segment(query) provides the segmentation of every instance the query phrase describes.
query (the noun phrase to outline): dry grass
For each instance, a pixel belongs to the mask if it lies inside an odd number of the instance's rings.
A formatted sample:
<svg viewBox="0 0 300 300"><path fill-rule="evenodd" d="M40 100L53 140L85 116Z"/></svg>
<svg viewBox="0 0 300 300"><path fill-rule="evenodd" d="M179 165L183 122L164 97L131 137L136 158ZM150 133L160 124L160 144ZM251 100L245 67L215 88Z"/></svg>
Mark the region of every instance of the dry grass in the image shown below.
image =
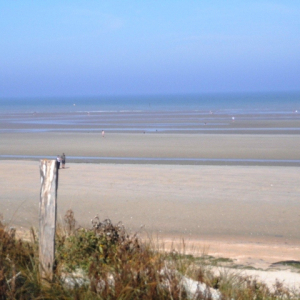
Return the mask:
<svg viewBox="0 0 300 300"><path fill-rule="evenodd" d="M157 251L150 242L141 242L137 235L129 235L122 224L115 225L109 220L100 221L97 216L92 222L92 227L88 229L78 227L72 211L68 211L65 216L63 225L58 226L56 240L56 251L55 276L52 282L40 278L38 270L38 243L34 229L31 230L32 242L26 242L16 238L13 230L9 230L0 221L0 299L115 299L188 299L188 292L180 282L180 273L221 291L221 299L300 299L300 295L295 295L285 289L280 283L276 283L276 288L274 292L270 292L266 286L250 278L245 278L232 273L228 274L224 273L216 277L201 259L182 253ZM211 299L210 293L199 293L192 299Z"/></svg>

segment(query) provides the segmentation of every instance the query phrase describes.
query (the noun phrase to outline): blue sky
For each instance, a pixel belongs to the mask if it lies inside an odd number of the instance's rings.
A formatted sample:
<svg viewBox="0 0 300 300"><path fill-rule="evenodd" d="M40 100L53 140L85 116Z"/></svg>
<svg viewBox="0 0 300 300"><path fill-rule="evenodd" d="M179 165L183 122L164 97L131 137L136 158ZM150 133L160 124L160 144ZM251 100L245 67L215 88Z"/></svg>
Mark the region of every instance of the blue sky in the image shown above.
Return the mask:
<svg viewBox="0 0 300 300"><path fill-rule="evenodd" d="M163 94L223 92L300 91L300 2L295 0L275 1L235 1L231 0L221 1L163 1L100 0L90 1L58 1L54 0L32 1L17 0L11 1L0 0L0 97L111 95L118 94Z"/></svg>

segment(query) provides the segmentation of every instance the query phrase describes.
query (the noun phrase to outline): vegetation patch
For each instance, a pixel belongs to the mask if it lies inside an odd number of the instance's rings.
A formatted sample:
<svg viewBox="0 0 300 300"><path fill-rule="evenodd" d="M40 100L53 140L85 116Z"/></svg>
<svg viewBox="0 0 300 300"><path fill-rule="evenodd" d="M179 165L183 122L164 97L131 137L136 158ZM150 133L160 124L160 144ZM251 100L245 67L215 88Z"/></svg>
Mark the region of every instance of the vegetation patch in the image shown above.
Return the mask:
<svg viewBox="0 0 300 300"><path fill-rule="evenodd" d="M281 261L271 264L271 267L285 266L293 268L298 269L300 270L300 261L290 260L286 260L288 261Z"/></svg>
<svg viewBox="0 0 300 300"><path fill-rule="evenodd" d="M14 231L7 228L0 221L0 300L13 299L145 299L246 299L299 299L300 295L293 294L285 289L280 283L276 283L275 291L270 291L267 286L249 277L244 277L231 273L224 272L216 277L208 265L227 263L232 263L229 259L216 258L209 256L197 257L176 252L163 252L155 251L151 244L140 240L136 234L129 236L121 222L115 225L109 220L101 221L97 216L93 221L90 229L78 227L72 211L68 211L65 216L64 223L57 227L54 279L50 281L40 277L38 255L38 242L35 230L31 230L32 239L29 243L16 238ZM196 284L194 293L188 288L188 284Z"/></svg>

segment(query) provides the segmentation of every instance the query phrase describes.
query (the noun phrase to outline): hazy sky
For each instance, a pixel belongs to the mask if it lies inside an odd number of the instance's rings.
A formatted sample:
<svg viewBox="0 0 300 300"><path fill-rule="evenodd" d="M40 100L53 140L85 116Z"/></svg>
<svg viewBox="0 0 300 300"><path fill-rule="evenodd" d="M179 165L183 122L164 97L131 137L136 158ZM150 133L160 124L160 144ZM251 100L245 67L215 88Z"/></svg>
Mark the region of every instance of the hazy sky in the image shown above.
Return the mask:
<svg viewBox="0 0 300 300"><path fill-rule="evenodd" d="M70 96L116 94L136 94L226 92L259 91L300 91L300 1L293 0L271 1L240 0L212 1L186 1L108 0L80 1L76 0L64 1L53 0L49 1L0 0L0 96Z"/></svg>

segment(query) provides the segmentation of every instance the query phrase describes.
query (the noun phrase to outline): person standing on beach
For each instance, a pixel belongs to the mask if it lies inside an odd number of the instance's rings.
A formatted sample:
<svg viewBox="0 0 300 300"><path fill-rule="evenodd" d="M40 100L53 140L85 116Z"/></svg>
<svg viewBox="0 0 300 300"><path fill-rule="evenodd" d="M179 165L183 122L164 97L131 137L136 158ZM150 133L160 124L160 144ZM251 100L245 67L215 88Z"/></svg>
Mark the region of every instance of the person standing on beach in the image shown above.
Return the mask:
<svg viewBox="0 0 300 300"><path fill-rule="evenodd" d="M59 169L60 168L61 158L58 154L56 160L57 169Z"/></svg>
<svg viewBox="0 0 300 300"><path fill-rule="evenodd" d="M62 163L62 168L65 168L66 157L64 152L61 157Z"/></svg>
<svg viewBox="0 0 300 300"><path fill-rule="evenodd" d="M102 137L104 137L105 133L103 129L102 132Z"/></svg>

